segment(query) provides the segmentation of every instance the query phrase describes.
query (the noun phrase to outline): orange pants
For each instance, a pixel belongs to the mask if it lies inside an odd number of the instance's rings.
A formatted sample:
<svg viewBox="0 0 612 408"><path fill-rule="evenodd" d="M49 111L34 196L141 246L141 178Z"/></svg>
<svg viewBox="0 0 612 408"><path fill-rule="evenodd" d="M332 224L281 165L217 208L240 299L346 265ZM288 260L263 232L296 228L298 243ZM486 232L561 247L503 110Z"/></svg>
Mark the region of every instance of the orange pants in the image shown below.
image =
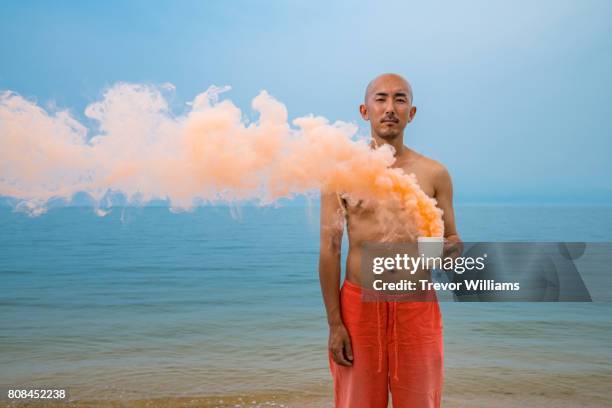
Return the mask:
<svg viewBox="0 0 612 408"><path fill-rule="evenodd" d="M442 321L439 306L434 293L432 301L409 302L405 301L362 301L362 289L359 285L345 280L341 290L341 311L343 320L351 339L353 354L353 364L349 367L339 365L334 362L330 353L329 358L334 387L335 408L387 408L390 390L394 408L427 408L440 407L443 379L443 346Z"/></svg>

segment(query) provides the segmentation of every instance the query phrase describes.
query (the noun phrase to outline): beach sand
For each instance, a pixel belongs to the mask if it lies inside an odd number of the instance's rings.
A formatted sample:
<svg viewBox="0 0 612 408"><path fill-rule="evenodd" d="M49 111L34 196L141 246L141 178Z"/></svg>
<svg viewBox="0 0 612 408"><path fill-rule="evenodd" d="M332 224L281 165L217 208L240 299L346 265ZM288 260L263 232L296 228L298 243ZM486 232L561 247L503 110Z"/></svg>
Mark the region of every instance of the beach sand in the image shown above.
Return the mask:
<svg viewBox="0 0 612 408"><path fill-rule="evenodd" d="M176 408L180 407L191 408L264 408L268 407L285 408L334 408L331 397L276 396L268 395L259 395L248 401L244 398L238 397L219 397L168 398L133 400L100 400L47 403L32 402L28 403L6 403L0 406L4 407L35 408L131 408ZM462 397L458 398L450 396L444 398L442 406L446 408L513 408L519 406L523 408L549 407L566 408L574 408L578 406L582 408L600 408L609 406L609 401L581 401L573 398L567 399L542 396L511 396L492 395L486 396Z"/></svg>
<svg viewBox="0 0 612 408"><path fill-rule="evenodd" d="M333 408L331 397L317 396L306 396L299 394L258 394L243 397L235 396L180 397L130 400L81 400L65 402L36 402L6 403L1 407L38 408L62 408L66 407L83 408L171 408L177 407L194 408L247 408L265 407L288 408L293 407L316 408Z"/></svg>
<svg viewBox="0 0 612 408"><path fill-rule="evenodd" d="M482 369L451 369L446 370L446 381L442 407L447 408L513 408L519 406L523 408L573 408L578 406L582 408L596 408L612 406L612 393L609 388L612 378L612 371L604 370L598 373L548 373L544 370L527 372L499 368L494 373L489 369L484 377ZM214 408L263 408L267 407L286 408L333 408L331 383L325 386L312 388L303 392L256 393L231 396L224 395L210 396L174 397L127 399L74 400L65 402L1 402L0 406L15 408L58 408L63 407L86 408L155 408L159 407Z"/></svg>

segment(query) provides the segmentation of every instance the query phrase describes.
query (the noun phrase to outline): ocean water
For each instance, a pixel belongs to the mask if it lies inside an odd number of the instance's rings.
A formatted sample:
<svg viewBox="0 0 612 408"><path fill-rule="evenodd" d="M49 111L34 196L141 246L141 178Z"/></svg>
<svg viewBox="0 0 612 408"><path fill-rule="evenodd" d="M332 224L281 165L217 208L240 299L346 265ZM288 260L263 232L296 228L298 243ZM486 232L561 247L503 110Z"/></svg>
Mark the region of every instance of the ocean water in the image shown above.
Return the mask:
<svg viewBox="0 0 612 408"><path fill-rule="evenodd" d="M264 393L296 393L326 396L331 391L326 349L327 327L318 282L318 207L263 208L245 207L237 211L222 207L202 207L191 213L172 214L165 208L116 208L105 217L97 217L89 207L56 208L35 219L0 206L0 385L66 386L74 398L124 399L157 396L254 395ZM607 389L612 377L612 304L605 302L583 303L443 303L442 307L444 324L446 381L445 391L452 399L482 393L534 393L550 398L589 400L604 404L612 399ZM459 232L465 241L569 241L612 242L612 207L598 206L460 206L456 210Z"/></svg>

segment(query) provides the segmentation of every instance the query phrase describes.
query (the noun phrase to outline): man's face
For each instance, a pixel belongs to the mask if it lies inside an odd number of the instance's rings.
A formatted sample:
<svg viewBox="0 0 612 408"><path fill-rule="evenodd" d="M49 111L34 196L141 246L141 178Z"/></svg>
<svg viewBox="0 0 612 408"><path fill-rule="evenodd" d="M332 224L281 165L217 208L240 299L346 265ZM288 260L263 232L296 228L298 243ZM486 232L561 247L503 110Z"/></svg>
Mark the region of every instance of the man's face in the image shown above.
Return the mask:
<svg viewBox="0 0 612 408"><path fill-rule="evenodd" d="M391 140L403 134L404 127L413 119L417 108L412 106L411 97L412 99L411 91L408 84L400 77L393 75L386 75L378 78L370 84L366 97L365 103L360 106L360 112L364 120L369 120L374 134L386 140Z"/></svg>

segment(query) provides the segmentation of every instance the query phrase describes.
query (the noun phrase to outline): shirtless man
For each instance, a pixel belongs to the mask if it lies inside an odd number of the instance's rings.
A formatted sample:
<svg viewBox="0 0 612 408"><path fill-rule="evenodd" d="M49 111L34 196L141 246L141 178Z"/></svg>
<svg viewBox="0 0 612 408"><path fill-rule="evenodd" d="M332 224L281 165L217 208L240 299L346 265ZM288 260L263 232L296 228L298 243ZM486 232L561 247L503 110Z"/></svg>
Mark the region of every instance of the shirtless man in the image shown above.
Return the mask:
<svg viewBox="0 0 612 408"><path fill-rule="evenodd" d="M336 192L323 192L321 196L321 225L319 270L321 287L329 325L329 361L334 383L335 407L340 408L387 408L390 389L394 408L440 406L442 385L442 324L437 302L362 302L359 281L363 243L382 237L383 232L373 215L376 209L356 203L351 205ZM456 230L452 201L452 183L448 172L443 165L414 151L404 145L404 127L413 120L417 109L412 104L412 88L405 79L395 74L385 74L377 77L367 86L364 103L358 107L364 120L370 121L373 147L388 144L394 147L396 160L392 167L401 167L407 174L414 173L421 188L428 195L436 199L438 207L443 210L445 237L444 257L461 251L461 241ZM341 261L341 246L344 223L337 218L346 215L349 244L345 282L340 289Z"/></svg>

